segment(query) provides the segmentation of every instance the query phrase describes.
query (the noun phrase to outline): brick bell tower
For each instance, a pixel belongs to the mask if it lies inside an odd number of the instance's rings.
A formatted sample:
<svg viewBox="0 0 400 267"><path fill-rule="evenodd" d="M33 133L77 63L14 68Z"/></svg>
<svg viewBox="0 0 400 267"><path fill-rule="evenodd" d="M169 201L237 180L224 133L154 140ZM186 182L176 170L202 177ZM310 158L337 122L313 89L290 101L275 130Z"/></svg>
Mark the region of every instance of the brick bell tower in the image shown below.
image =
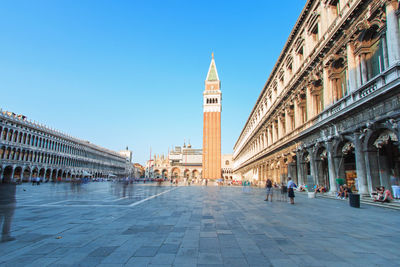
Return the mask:
<svg viewBox="0 0 400 267"><path fill-rule="evenodd" d="M203 93L203 160L202 158L203 166L203 173L202 177L208 179L217 179L221 178L221 104L222 96L220 88L221 84L218 75L214 59L214 55L212 52L212 57L206 80L205 81L205 89Z"/></svg>

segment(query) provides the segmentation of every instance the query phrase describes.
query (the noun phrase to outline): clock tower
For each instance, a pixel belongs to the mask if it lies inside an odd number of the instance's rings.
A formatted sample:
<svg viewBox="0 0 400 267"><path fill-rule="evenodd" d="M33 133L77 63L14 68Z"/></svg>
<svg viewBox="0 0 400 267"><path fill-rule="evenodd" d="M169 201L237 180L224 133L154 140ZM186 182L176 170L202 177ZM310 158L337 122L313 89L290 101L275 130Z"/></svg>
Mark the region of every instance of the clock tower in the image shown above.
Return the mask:
<svg viewBox="0 0 400 267"><path fill-rule="evenodd" d="M203 93L203 169L203 173L202 177L208 179L217 179L221 178L221 104L222 96L220 88L221 84L218 75L213 52L212 57L206 80L205 81L205 89Z"/></svg>

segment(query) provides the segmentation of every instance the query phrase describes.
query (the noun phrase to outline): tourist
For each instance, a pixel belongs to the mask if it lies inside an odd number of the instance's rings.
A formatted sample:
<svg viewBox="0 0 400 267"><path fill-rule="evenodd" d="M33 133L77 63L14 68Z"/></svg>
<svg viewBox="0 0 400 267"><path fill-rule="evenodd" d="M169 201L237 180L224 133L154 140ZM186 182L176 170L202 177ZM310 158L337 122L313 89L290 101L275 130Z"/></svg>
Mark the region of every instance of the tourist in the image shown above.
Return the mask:
<svg viewBox="0 0 400 267"><path fill-rule="evenodd" d="M337 196L335 196L339 199L344 199L345 195L345 193L344 186L342 185L340 185L339 190L337 193Z"/></svg>
<svg viewBox="0 0 400 267"><path fill-rule="evenodd" d="M374 201L377 202L383 202L381 203L388 202L388 203L390 202L394 199L393 198L391 191L388 189L385 190L385 188L383 185L378 192L378 198L374 198Z"/></svg>
<svg viewBox="0 0 400 267"><path fill-rule="evenodd" d="M290 199L290 203L293 204L294 204L294 199L295 195L294 192L294 188L296 188L297 187L295 183L294 183L290 177L288 179L287 190L288 188L288 196Z"/></svg>
<svg viewBox="0 0 400 267"><path fill-rule="evenodd" d="M344 184L343 186L344 190L344 196L346 200L352 192L351 188L346 185L348 184Z"/></svg>
<svg viewBox="0 0 400 267"><path fill-rule="evenodd" d="M267 179L265 189L266 187L266 199L263 201L268 201L270 195L270 200L272 203L273 192L272 185L272 181L269 179Z"/></svg>
<svg viewBox="0 0 400 267"><path fill-rule="evenodd" d="M40 185L40 181L41 181L39 177L36 177L36 182L38 186Z"/></svg>
<svg viewBox="0 0 400 267"><path fill-rule="evenodd" d="M0 179L0 221L3 217L3 222L1 242L6 242L11 241L16 239L10 235L11 224L15 209L16 205L16 184L9 179L4 178L2 183Z"/></svg>
<svg viewBox="0 0 400 267"><path fill-rule="evenodd" d="M297 191L304 192L306 188L305 185L306 184L301 184L303 185L298 185L300 186L296 189L299 190Z"/></svg>
<svg viewBox="0 0 400 267"><path fill-rule="evenodd" d="M287 187L282 181L281 186L281 201L285 201L286 203L287 199Z"/></svg>

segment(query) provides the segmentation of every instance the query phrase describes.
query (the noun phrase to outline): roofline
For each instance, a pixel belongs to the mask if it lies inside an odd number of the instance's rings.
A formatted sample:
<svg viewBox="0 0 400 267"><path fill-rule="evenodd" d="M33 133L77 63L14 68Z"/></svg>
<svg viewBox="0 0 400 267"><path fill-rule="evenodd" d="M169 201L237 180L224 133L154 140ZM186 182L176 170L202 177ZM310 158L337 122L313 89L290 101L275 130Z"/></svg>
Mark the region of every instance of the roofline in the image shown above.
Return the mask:
<svg viewBox="0 0 400 267"><path fill-rule="evenodd" d="M263 89L258 97L256 102L240 134L238 139L237 140L234 145L234 149L236 147L246 128L249 123L250 119L251 118L266 89L270 83L272 78L275 74L283 59L286 55L286 53L299 29L302 23L304 22L305 14L309 9L310 7L316 0L307 0L307 1L294 26L276 62L271 72L269 77L264 85Z"/></svg>

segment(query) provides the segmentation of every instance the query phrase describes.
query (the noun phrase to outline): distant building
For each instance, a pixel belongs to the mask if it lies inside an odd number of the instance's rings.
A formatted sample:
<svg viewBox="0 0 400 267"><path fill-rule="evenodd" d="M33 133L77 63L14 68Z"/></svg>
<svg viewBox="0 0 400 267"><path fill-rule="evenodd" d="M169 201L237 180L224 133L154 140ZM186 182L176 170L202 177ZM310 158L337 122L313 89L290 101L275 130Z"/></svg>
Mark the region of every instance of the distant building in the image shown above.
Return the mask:
<svg viewBox="0 0 400 267"><path fill-rule="evenodd" d="M132 151L129 150L127 146L125 150L122 150L118 152L121 156L122 156L126 158L126 160L130 162L131 164L132 160Z"/></svg>
<svg viewBox="0 0 400 267"><path fill-rule="evenodd" d="M221 162L222 178L225 180L238 180L238 176L233 172L233 163L232 154L224 154L223 153Z"/></svg>
<svg viewBox="0 0 400 267"><path fill-rule="evenodd" d="M146 177L155 178L165 178L170 179L190 178L194 179L199 178L203 178L202 149L193 148L190 144L187 147L184 143L183 147L177 146L169 152L167 156L161 155L155 155L153 159L147 161L146 168ZM236 180L237 176L233 172L233 163L231 154L225 154L227 155L222 155L220 164L222 165L220 177Z"/></svg>
<svg viewBox="0 0 400 267"><path fill-rule="evenodd" d="M3 179L26 182L38 177L43 180L58 181L87 177L88 178L123 177L127 175L126 162L125 158L118 153L98 146L93 144L88 141L79 139L32 121L28 121L25 116L0 110L0 179Z"/></svg>

